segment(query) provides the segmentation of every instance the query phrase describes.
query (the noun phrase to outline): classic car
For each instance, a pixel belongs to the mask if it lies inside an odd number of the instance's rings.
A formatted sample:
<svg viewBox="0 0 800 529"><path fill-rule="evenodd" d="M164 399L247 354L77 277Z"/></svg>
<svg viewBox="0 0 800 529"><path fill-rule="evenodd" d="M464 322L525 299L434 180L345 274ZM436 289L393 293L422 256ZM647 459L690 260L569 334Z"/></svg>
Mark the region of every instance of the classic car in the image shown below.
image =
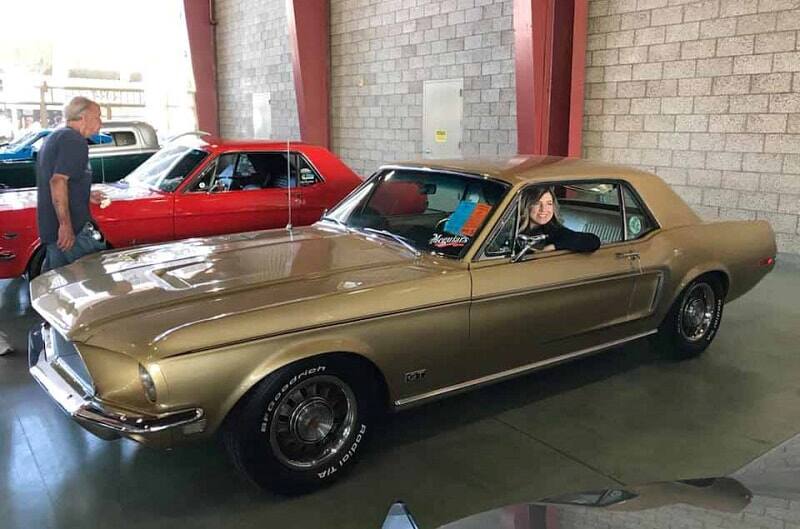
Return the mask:
<svg viewBox="0 0 800 529"><path fill-rule="evenodd" d="M200 236L230 233L286 226L291 209L293 225L308 225L318 220L324 210L335 204L361 182L360 178L325 148L293 142L287 151L287 142L263 141L236 141L185 136L167 145L120 182L93 185L111 199L108 207L92 206L92 214L97 230L113 248ZM36 189L0 194L0 278L17 277L27 272L32 278L40 272L45 250L39 240L36 221ZM292 189L288 188L290 174Z"/></svg>
<svg viewBox="0 0 800 529"><path fill-rule="evenodd" d="M136 121L110 121L104 123L100 133L89 138L89 154L94 182L100 183L117 181L128 174L158 150L158 140L154 129L147 123ZM43 129L23 137L26 141L17 148L7 151L7 159L0 152L0 190L27 188L36 187L35 159L39 148L52 129ZM29 156L22 157L23 153Z"/></svg>
<svg viewBox="0 0 800 529"><path fill-rule="evenodd" d="M28 132L15 141L4 144L0 144L0 161L11 160L34 160L44 140L54 129L40 129L42 130ZM86 139L90 146L112 143L113 141L112 136L101 132Z"/></svg>
<svg viewBox="0 0 800 529"><path fill-rule="evenodd" d="M767 221L703 222L659 177L639 170L575 159L519 157L494 161L430 161L384 166L311 227L262 231L181 241L89 256L31 282L31 303L46 322L30 335L30 373L75 421L102 437L124 436L151 446L167 446L220 432L234 464L259 485L281 492L299 492L323 485L346 473L372 432L375 412L399 410L652 335L661 351L678 359L697 355L709 345L719 328L724 302L735 300L755 286L774 267L775 237ZM527 238L515 237L526 213L523 206L533 186L548 185L560 202L559 219L569 227L595 233L603 242L595 252L537 251Z"/></svg>

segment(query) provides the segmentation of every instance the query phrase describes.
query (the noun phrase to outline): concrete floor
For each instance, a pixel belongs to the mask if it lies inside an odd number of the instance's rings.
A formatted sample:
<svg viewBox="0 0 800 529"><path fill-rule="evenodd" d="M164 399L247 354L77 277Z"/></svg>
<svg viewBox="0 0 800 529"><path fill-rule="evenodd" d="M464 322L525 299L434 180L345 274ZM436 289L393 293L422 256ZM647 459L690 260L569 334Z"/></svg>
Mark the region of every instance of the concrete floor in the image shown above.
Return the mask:
<svg viewBox="0 0 800 529"><path fill-rule="evenodd" d="M25 280L0 281L0 329L18 351L0 359L0 528L111 527L172 528L177 522L196 529L208 527L379 528L390 502L405 499L423 528L430 528L483 510L554 494L614 484L727 474L800 431L800 391L796 380L800 369L800 266L797 259L785 260L750 294L726 307L720 332L710 349L701 358L677 364L661 360L642 342L387 418L352 474L332 487L305 497L277 497L256 489L233 472L221 447L212 442L164 452L143 448L130 441L104 442L84 432L57 409L27 373L24 351L27 329L37 320L29 306Z"/></svg>

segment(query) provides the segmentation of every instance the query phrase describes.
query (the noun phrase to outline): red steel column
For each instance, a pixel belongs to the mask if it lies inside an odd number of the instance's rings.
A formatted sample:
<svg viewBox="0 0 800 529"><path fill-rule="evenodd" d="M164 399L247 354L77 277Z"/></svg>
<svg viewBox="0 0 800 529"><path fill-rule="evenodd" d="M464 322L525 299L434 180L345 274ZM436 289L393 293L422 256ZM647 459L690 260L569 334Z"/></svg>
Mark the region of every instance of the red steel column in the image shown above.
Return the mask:
<svg viewBox="0 0 800 529"><path fill-rule="evenodd" d="M518 153L525 154L579 155L583 115L583 94L586 36L587 0L514 0L515 61L516 75Z"/></svg>
<svg viewBox="0 0 800 529"><path fill-rule="evenodd" d="M292 57L295 88L301 137L303 141L330 148L330 112L329 91L330 53L329 0L287 0L287 14L290 42L292 46Z"/></svg>
<svg viewBox="0 0 800 529"><path fill-rule="evenodd" d="M575 0L573 19L571 90L571 96L569 122L568 156L580 157L582 153L582 133L584 118L584 102L585 74L588 22L588 0Z"/></svg>
<svg viewBox="0 0 800 529"><path fill-rule="evenodd" d="M211 2L199 0L184 0L184 9L189 39L191 57L196 89L195 102L199 129L210 133L215 136L219 136L218 105L216 83L217 79L214 34L212 23Z"/></svg>

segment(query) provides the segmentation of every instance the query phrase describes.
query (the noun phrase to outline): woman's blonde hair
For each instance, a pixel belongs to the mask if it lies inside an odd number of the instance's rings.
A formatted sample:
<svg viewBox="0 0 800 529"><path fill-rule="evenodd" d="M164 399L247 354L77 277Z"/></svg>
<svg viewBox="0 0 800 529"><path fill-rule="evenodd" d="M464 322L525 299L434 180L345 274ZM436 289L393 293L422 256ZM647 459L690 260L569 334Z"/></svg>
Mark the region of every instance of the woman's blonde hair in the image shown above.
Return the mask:
<svg viewBox="0 0 800 529"><path fill-rule="evenodd" d="M521 232L529 228L531 224L530 215L530 209L535 203L539 201L544 194L549 193L553 201L553 220L560 224L559 211L559 206L553 186L540 185L525 190L525 195L522 202L523 208L521 215L522 217L519 230Z"/></svg>

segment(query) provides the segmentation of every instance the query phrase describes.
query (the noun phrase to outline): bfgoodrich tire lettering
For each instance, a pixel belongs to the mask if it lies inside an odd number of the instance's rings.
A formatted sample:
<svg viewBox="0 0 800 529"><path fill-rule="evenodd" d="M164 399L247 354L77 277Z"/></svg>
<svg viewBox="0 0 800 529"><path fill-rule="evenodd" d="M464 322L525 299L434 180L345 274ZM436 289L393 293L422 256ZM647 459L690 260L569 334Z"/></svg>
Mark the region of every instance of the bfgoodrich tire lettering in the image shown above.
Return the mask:
<svg viewBox="0 0 800 529"><path fill-rule="evenodd" d="M358 363L344 357L324 356L286 366L261 382L246 398L234 413L224 431L225 445L236 466L258 485L276 492L290 494L310 491L332 482L348 471L359 455L370 432L371 401L374 397L374 383Z"/></svg>
<svg viewBox="0 0 800 529"><path fill-rule="evenodd" d="M721 320L724 303L724 292L719 280L715 276L700 276L691 282L680 294L667 314L654 341L657 348L664 356L676 359L684 359L699 355L710 345L718 330Z"/></svg>

